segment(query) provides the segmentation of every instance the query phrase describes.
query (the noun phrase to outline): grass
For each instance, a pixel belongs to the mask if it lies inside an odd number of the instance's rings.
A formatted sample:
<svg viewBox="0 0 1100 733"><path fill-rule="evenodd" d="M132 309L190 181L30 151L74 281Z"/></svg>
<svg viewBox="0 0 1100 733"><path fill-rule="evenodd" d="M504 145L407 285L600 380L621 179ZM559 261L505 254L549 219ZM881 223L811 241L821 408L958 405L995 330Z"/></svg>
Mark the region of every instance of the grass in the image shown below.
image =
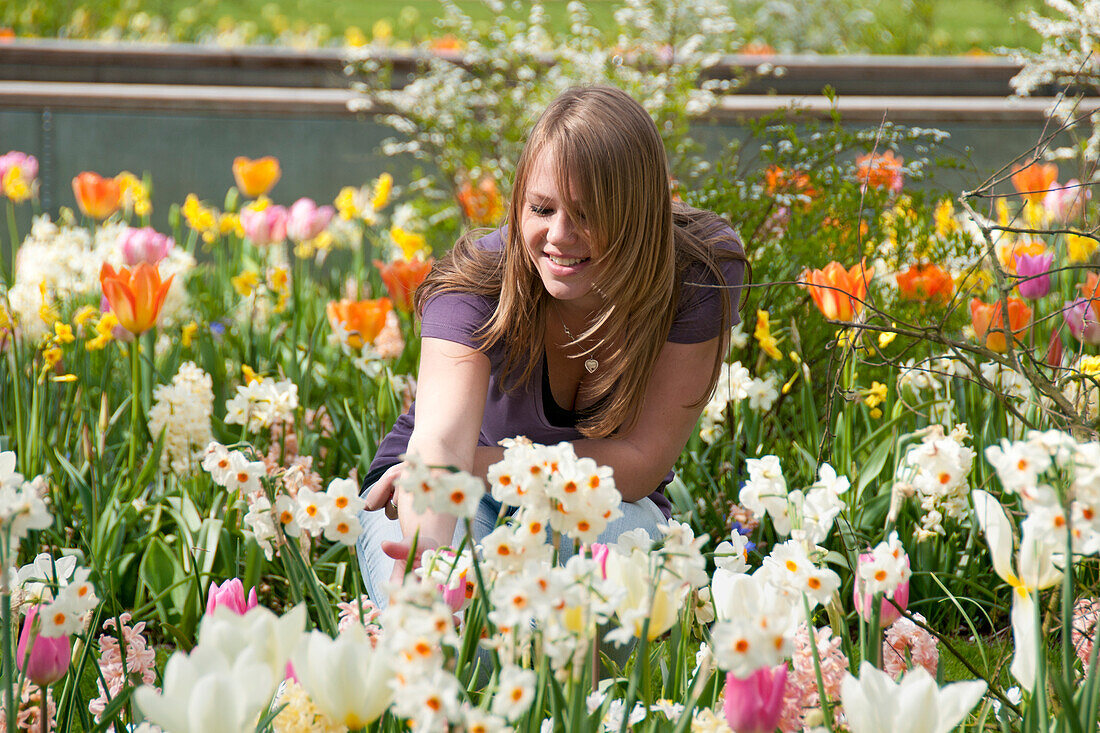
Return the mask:
<svg viewBox="0 0 1100 733"><path fill-rule="evenodd" d="M357 0L119 0L96 0L78 5L47 0L0 0L0 26L12 27L18 35L96 37L108 28L124 39L150 38L187 41L209 39L219 31L243 41L264 42L276 37L308 39L315 43L330 44L349 34L369 38L381 20L392 29L394 41L414 42L440 34L434 22L441 8L437 0L407 0L364 2ZM952 54L994 50L1000 46L1038 48L1039 38L1026 23L1016 18L1026 10L1045 7L1041 0L913 0L904 4L893 0L877 0L868 4L878 18L870 24L871 34L862 45L871 53L926 54ZM597 27L608 27L616 3L609 0L592 0L586 4ZM544 6L553 28L564 29L567 23L566 0L546 0ZM492 13L478 0L459 0L459 5L478 22L492 23ZM518 1L512 3L513 12L525 14L531 3Z"/></svg>

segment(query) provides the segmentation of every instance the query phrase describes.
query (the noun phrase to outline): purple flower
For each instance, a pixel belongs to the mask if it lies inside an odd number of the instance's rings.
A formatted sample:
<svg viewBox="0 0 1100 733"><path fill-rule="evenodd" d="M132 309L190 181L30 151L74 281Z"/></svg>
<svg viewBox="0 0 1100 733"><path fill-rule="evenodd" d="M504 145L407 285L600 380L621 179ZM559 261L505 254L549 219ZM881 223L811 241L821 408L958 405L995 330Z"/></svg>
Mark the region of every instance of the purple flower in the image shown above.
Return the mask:
<svg viewBox="0 0 1100 733"><path fill-rule="evenodd" d="M127 227L120 236L119 244L126 265L132 267L142 262L155 265L165 258L175 246L174 238L157 232L152 227L137 228Z"/></svg>
<svg viewBox="0 0 1100 733"><path fill-rule="evenodd" d="M317 236L327 227L335 212L334 208L329 205L318 207L312 199L302 198L292 204L289 210L286 230L289 237L294 241L301 242L311 240Z"/></svg>
<svg viewBox="0 0 1100 733"><path fill-rule="evenodd" d="M773 733L777 727L782 707L788 672L787 664L782 664L774 668L766 667L759 668L747 678L739 678L732 674L728 674L726 679L724 709L726 719L730 727L739 733Z"/></svg>
<svg viewBox="0 0 1100 733"><path fill-rule="evenodd" d="M1071 333L1079 340L1087 343L1096 344L1100 343L1100 320L1095 309L1094 301L1084 298L1079 298L1074 301L1065 303L1062 311L1066 323Z"/></svg>
<svg viewBox="0 0 1100 733"><path fill-rule="evenodd" d="M1049 271L1053 261L1054 253L1035 255L1017 254L1015 258L1016 264L1016 273L1021 279L1017 285L1021 296L1031 300L1036 300L1046 296L1050 291L1051 285Z"/></svg>

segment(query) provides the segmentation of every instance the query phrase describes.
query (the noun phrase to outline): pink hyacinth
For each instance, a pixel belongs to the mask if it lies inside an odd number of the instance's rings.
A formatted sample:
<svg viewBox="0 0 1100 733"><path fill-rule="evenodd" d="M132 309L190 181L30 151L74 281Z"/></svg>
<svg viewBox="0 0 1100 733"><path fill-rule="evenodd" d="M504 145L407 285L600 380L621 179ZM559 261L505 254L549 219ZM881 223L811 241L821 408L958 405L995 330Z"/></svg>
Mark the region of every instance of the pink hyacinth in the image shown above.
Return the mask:
<svg viewBox="0 0 1100 733"><path fill-rule="evenodd" d="M764 667L758 669L747 678L740 678L731 673L727 674L723 707L726 719L731 728L739 733L773 733L779 720L788 673L788 667L784 664L774 668Z"/></svg>
<svg viewBox="0 0 1100 733"><path fill-rule="evenodd" d="M924 668L931 675L935 677L938 665L938 642L934 636L908 618L899 618L886 630L882 653L883 669L897 681L904 673L918 665ZM913 618L925 623L925 619L920 614L914 614Z"/></svg>
<svg viewBox="0 0 1100 733"><path fill-rule="evenodd" d="M1021 296L1031 300L1037 300L1047 295L1051 288L1051 280L1049 272L1053 262L1054 253L1036 255L1017 254L1015 258L1016 266L1016 273L1021 279L1017 286Z"/></svg>
<svg viewBox="0 0 1100 733"><path fill-rule="evenodd" d="M286 239L288 215L285 207L270 205L258 210L250 207L243 208L240 213L240 222L247 238L257 246L264 246L281 243Z"/></svg>
<svg viewBox="0 0 1100 733"><path fill-rule="evenodd" d="M209 592L206 613L211 614L219 607L227 607L238 615L243 615L249 610L257 606L256 588L251 589L246 601L242 582L237 577L224 582L220 587L216 583L212 584Z"/></svg>
<svg viewBox="0 0 1100 733"><path fill-rule="evenodd" d="M37 159L31 155L16 151L10 151L0 157L0 179L1 181L11 168L19 168L20 174L23 179L30 181L36 178L39 168Z"/></svg>
<svg viewBox="0 0 1100 733"><path fill-rule="evenodd" d="M329 205L318 207L312 199L306 198L301 198L292 205L289 210L286 230L288 235L292 240L300 242L311 240L320 234L327 227L335 212L333 206Z"/></svg>
<svg viewBox="0 0 1100 733"><path fill-rule="evenodd" d="M19 640L16 660L18 668L32 681L41 687L47 686L61 679L68 671L71 654L71 641L69 636L47 637L40 635L34 628L40 606L32 605L26 614Z"/></svg>
<svg viewBox="0 0 1100 733"><path fill-rule="evenodd" d="M1083 342L1093 344L1100 344L1100 323L1095 304L1086 298L1079 298L1073 301L1065 303L1062 312L1067 326L1074 337Z"/></svg>
<svg viewBox="0 0 1100 733"><path fill-rule="evenodd" d="M142 262L157 265L175 246L175 242L172 237L159 233L150 227L137 228L127 227L120 236L119 243L122 254L127 266L133 267Z"/></svg>
<svg viewBox="0 0 1100 733"><path fill-rule="evenodd" d="M96 681L100 696L88 702L89 711L98 719L111 700L119 695L124 686L139 682L150 685L156 681L155 652L149 645L143 634L145 621L128 626L132 618L128 611L119 615L121 629L100 636L99 643L101 654L99 662L101 678ZM103 622L103 630L113 629L117 623L114 617ZM119 634L123 637L125 648L125 669L118 638Z"/></svg>
<svg viewBox="0 0 1100 733"><path fill-rule="evenodd" d="M1094 598L1081 598L1074 603L1071 632L1072 641L1076 653L1081 662L1084 673L1088 674L1094 644L1097 621L1100 616L1100 599Z"/></svg>
<svg viewBox="0 0 1100 733"><path fill-rule="evenodd" d="M778 727L785 731L802 730L805 726L806 713L820 709L821 702L807 624L801 623L795 635L795 650L791 661L792 665L784 698ZM832 635L829 626L816 630L814 634L826 696L831 704L835 715L839 710L839 700L842 681L849 668L848 660L841 649L841 638Z"/></svg>
<svg viewBox="0 0 1100 733"><path fill-rule="evenodd" d="M879 623L884 629L900 617L899 607L902 611L907 608L909 597L909 581L905 580L897 586L892 595L893 604L885 595L881 600ZM863 582L857 572L853 589L853 598L856 610L861 619L865 621L870 621L872 614L873 593L863 592ZM862 553L859 558L859 565L872 561L873 555L869 553ZM909 560L906 556L906 565L909 566Z"/></svg>

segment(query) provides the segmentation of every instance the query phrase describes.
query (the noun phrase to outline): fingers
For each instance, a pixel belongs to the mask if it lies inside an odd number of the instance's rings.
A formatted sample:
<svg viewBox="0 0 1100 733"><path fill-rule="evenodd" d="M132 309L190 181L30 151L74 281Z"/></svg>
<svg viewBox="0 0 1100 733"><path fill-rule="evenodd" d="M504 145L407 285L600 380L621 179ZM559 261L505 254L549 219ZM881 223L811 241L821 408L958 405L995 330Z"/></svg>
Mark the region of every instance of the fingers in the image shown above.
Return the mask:
<svg viewBox="0 0 1100 733"><path fill-rule="evenodd" d="M387 506L387 516L392 519L396 517L395 490L395 481L401 475L402 464L397 464L386 471L368 490L364 497L365 507L368 511L374 511ZM388 505L394 503L392 509L394 515L390 515L391 510Z"/></svg>

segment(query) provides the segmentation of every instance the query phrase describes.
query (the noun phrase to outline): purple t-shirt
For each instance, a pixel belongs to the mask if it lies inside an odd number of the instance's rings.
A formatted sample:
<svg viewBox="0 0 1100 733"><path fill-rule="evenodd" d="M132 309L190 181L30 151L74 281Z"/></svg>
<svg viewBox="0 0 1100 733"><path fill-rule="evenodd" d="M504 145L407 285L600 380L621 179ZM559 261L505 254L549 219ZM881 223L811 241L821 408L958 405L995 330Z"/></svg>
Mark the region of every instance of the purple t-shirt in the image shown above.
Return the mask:
<svg viewBox="0 0 1100 733"><path fill-rule="evenodd" d="M550 445L584 438L575 426L578 416L554 404L545 372L545 358L526 384L506 392L499 382L503 370L504 348L499 342L485 352L490 361L490 379L478 445L495 446L503 439L522 435L535 442ZM478 349L479 342L475 335L493 314L497 302L487 297L466 293L445 293L434 297L424 305L420 336L443 339ZM667 341L684 344L707 341L719 335L721 330L721 296L717 288L705 286L717 284L700 265L695 272L688 272L681 286L679 300ZM400 416L391 431L382 441L370 467L372 473L398 463L408 444L414 426L415 402L407 413ZM722 263L723 274L729 287L730 327L740 322L737 311L745 263L735 260ZM670 472L650 497L666 517L671 517L671 505L662 490L675 476ZM501 234L499 230L479 241L478 246L488 250L502 249ZM717 246L734 251L741 251L740 243L733 231L726 228L728 236Z"/></svg>

